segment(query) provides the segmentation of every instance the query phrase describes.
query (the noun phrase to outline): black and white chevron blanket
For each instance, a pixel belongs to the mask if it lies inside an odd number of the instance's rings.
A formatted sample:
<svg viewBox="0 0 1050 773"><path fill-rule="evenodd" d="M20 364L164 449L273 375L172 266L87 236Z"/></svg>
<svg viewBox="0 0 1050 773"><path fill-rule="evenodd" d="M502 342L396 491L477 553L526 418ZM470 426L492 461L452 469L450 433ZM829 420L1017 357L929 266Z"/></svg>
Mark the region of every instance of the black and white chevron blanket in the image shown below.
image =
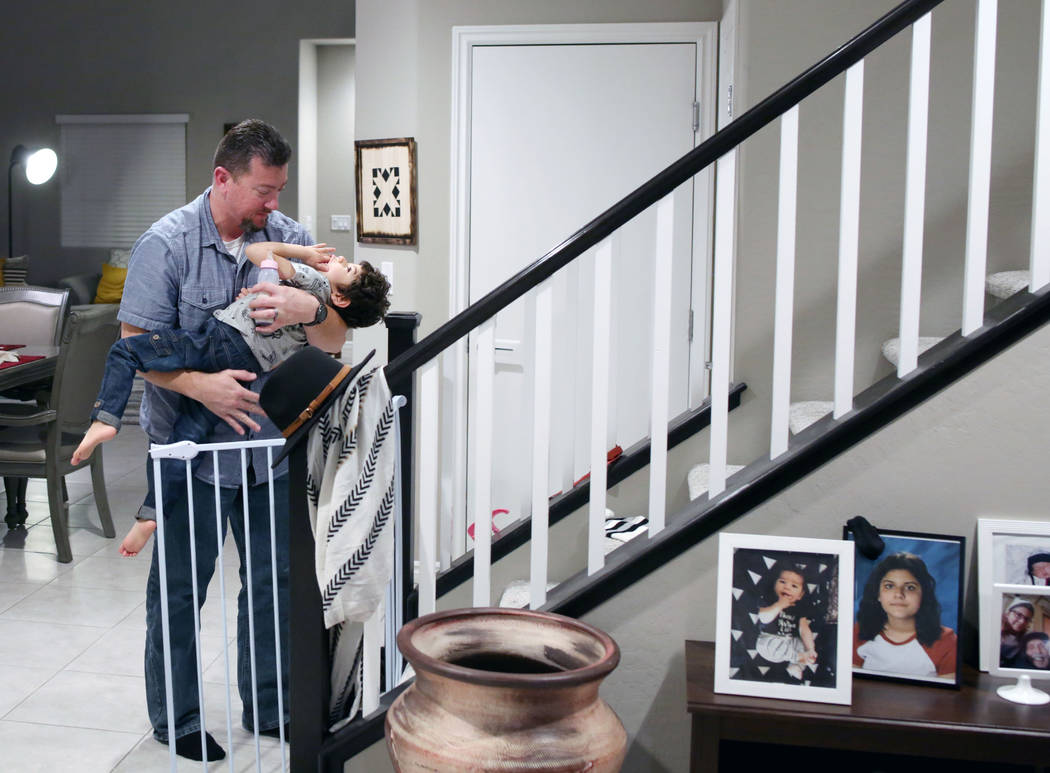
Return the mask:
<svg viewBox="0 0 1050 773"><path fill-rule="evenodd" d="M308 444L308 502L315 543L315 569L322 598L325 626L330 630L332 651L332 723L354 715L360 702L361 624L375 613L384 598L394 563L393 521L395 488L394 465L396 450L394 427L394 405L381 367L359 375L354 382L311 429Z"/></svg>

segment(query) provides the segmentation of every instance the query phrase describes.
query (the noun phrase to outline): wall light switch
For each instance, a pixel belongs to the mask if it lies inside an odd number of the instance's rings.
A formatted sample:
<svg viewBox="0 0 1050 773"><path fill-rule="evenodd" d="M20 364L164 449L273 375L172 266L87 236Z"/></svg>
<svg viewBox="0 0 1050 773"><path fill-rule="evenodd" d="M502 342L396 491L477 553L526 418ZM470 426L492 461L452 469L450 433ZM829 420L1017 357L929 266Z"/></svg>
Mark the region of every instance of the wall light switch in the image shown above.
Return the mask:
<svg viewBox="0 0 1050 773"><path fill-rule="evenodd" d="M350 231L352 226L352 219L350 215L331 215L331 225L330 230L335 231Z"/></svg>

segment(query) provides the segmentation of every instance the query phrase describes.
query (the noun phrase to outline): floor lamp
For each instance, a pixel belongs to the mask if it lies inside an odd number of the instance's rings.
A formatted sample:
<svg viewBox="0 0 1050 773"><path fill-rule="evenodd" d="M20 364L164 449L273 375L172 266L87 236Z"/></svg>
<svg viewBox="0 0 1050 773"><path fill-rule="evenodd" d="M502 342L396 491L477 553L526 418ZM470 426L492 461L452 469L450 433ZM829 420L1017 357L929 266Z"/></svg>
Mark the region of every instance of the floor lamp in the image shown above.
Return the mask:
<svg viewBox="0 0 1050 773"><path fill-rule="evenodd" d="M13 149L10 159L8 179L8 257L13 257L13 209L12 211L14 169L19 163L23 165L28 182L35 185L40 185L52 177L57 167L57 155L51 148L44 148L31 152L24 146L20 144Z"/></svg>
<svg viewBox="0 0 1050 773"><path fill-rule="evenodd" d="M13 257L13 183L14 169L19 164L23 165L28 182L35 185L40 185L52 177L57 167L57 155L51 148L45 148L32 152L20 144L13 149L10 159L8 174L8 257ZM4 482L7 505L6 524L12 529L24 523L28 515L25 502L27 478L4 477Z"/></svg>

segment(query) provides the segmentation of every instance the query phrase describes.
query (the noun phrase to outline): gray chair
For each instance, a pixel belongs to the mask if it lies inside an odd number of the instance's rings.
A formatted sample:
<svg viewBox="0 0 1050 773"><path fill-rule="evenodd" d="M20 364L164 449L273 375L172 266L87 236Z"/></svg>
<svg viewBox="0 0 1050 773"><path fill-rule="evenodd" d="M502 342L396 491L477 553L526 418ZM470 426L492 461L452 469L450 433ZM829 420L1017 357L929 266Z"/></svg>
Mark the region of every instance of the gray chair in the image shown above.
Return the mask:
<svg viewBox="0 0 1050 773"><path fill-rule="evenodd" d="M60 345L63 325L70 303L70 290L21 285L0 286L0 327L3 331L5 343ZM6 520L10 528L23 521L27 515L25 495L27 478L7 477L4 482L8 510ZM29 384L18 388L13 392L2 394L0 398L23 400L33 400L38 390L47 388L47 384Z"/></svg>
<svg viewBox="0 0 1050 773"><path fill-rule="evenodd" d="M59 345L62 338L62 324L68 312L70 295L69 290L24 285L20 286L0 286L0 299L3 327L4 343Z"/></svg>
<svg viewBox="0 0 1050 773"><path fill-rule="evenodd" d="M68 530L68 506L65 495L64 476L77 469L71 463L72 454L90 423L90 414L104 370L106 354L120 332L116 305L80 307L70 313L64 326L60 354L52 384L44 405L8 404L0 409L0 475L46 478L50 515L60 562L72 561ZM109 538L115 536L105 485L101 450L96 450L89 461L95 500L104 534Z"/></svg>

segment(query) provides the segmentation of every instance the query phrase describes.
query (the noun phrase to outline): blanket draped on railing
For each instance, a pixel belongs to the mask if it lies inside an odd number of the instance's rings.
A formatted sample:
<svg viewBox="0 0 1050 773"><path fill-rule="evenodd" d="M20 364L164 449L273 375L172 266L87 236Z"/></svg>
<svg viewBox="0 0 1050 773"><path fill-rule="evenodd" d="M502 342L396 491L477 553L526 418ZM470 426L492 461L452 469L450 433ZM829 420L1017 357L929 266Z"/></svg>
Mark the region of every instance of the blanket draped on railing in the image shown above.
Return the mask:
<svg viewBox="0 0 1050 773"><path fill-rule="evenodd" d="M395 487L394 467L396 444L393 430L395 408L381 367L360 375L311 429L307 448L308 460L307 486L310 518L315 540L315 569L321 593L325 626L330 630L331 683L330 726L351 718L359 711L361 694L361 653L363 622L373 615L382 602L392 573L394 557L393 526Z"/></svg>

